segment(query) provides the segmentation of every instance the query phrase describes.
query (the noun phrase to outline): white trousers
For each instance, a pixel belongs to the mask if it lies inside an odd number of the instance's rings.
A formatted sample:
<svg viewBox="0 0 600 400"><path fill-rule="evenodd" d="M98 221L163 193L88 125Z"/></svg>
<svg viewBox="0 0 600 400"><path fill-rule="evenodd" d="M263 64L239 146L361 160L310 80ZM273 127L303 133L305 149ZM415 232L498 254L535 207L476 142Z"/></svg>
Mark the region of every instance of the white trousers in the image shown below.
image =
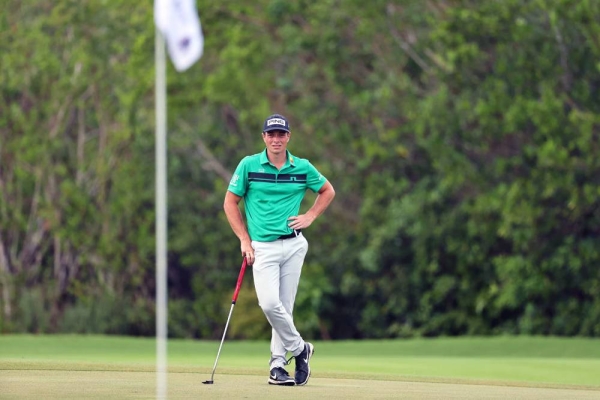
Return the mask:
<svg viewBox="0 0 600 400"><path fill-rule="evenodd" d="M259 304L272 328L270 369L284 366L286 362L286 355L289 350L295 357L304 350L304 341L294 325L293 316L293 309L303 263L308 249L308 242L301 233L294 238L269 242L252 242L255 254L255 261L252 267L255 288Z"/></svg>

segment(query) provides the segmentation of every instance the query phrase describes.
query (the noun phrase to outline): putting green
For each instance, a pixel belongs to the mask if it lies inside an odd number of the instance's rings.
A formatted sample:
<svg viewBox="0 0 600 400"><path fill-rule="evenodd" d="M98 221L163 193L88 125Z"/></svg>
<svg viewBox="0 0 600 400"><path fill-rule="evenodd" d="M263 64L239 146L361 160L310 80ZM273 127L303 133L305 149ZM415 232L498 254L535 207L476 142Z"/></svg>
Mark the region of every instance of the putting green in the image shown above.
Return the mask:
<svg viewBox="0 0 600 400"><path fill-rule="evenodd" d="M483 398L554 399L600 399L600 340L522 337L456 338L366 341L315 342L316 353L311 363L313 374L308 386L287 388L267 386L269 342L225 341L213 385L201 385L202 381L209 379L219 342L170 340L168 345L169 355L168 383L169 399L190 398L254 398L267 399L289 395L293 398L331 398L476 399ZM155 341L151 338L67 335L2 335L0 339L0 399L54 399L111 398L126 399L155 398Z"/></svg>
<svg viewBox="0 0 600 400"><path fill-rule="evenodd" d="M216 376L214 385L204 385L200 382L205 376L195 373L168 373L168 399L259 399L263 400L287 398L300 399L481 399L577 399L581 400L600 399L600 391L554 388L541 388L506 386L483 384L472 385L461 383L408 382L394 381L339 379L312 377L307 385L302 387L276 387L267 385L265 376L223 374ZM2 382L1 399L151 399L155 397L155 374L151 372L89 371L5 371L0 371L0 382Z"/></svg>

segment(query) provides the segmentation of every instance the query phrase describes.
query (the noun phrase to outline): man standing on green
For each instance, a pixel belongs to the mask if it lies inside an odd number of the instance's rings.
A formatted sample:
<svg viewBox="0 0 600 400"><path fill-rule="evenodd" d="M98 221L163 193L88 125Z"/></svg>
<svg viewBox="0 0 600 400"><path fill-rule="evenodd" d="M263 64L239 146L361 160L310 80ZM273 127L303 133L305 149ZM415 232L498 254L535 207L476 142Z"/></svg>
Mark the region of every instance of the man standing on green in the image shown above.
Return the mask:
<svg viewBox="0 0 600 400"><path fill-rule="evenodd" d="M303 263L309 244L300 231L309 227L318 216L323 213L335 196L334 188L308 160L293 156L287 149L291 134L287 118L276 113L265 120L262 134L266 149L260 153L246 157L239 163L231 180L224 200L224 210L233 231L240 240L242 254L253 267L253 276L259 304L272 328L270 371L269 384L290 386L307 384L310 374L309 362L315 348L310 342L305 342L295 327L292 314ZM318 194L313 206L304 214L298 213L307 188ZM295 357L295 374L293 380L285 369L287 351ZM238 205L244 199L247 228Z"/></svg>

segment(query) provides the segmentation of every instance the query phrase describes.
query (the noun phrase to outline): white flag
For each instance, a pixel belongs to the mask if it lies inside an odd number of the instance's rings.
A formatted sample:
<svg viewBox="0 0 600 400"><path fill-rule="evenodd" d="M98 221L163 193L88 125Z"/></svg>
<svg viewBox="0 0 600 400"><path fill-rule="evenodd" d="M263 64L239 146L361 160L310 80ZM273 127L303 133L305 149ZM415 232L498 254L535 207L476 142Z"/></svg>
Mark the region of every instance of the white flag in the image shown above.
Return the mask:
<svg viewBox="0 0 600 400"><path fill-rule="evenodd" d="M200 21L196 9L195 0L155 0L154 7L154 13L156 26L161 31L165 38L170 57L176 69L181 72L187 69L191 66L202 56L204 44Z"/></svg>

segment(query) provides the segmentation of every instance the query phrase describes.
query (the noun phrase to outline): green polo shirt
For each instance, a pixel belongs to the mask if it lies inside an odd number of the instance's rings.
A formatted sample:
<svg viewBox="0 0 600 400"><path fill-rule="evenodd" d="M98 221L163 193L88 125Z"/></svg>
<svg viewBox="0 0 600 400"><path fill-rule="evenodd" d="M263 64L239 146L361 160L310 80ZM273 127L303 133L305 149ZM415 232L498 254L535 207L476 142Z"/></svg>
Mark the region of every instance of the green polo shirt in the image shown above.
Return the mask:
<svg viewBox="0 0 600 400"><path fill-rule="evenodd" d="M266 148L263 152L245 157L238 165L229 184L228 190L244 199L247 224L249 234L252 240L265 242L274 241L280 236L292 233L292 229L288 225L288 218L299 214L300 206L307 189L317 193L327 181L308 160L296 157L287 150L287 161L280 171L268 161Z"/></svg>

